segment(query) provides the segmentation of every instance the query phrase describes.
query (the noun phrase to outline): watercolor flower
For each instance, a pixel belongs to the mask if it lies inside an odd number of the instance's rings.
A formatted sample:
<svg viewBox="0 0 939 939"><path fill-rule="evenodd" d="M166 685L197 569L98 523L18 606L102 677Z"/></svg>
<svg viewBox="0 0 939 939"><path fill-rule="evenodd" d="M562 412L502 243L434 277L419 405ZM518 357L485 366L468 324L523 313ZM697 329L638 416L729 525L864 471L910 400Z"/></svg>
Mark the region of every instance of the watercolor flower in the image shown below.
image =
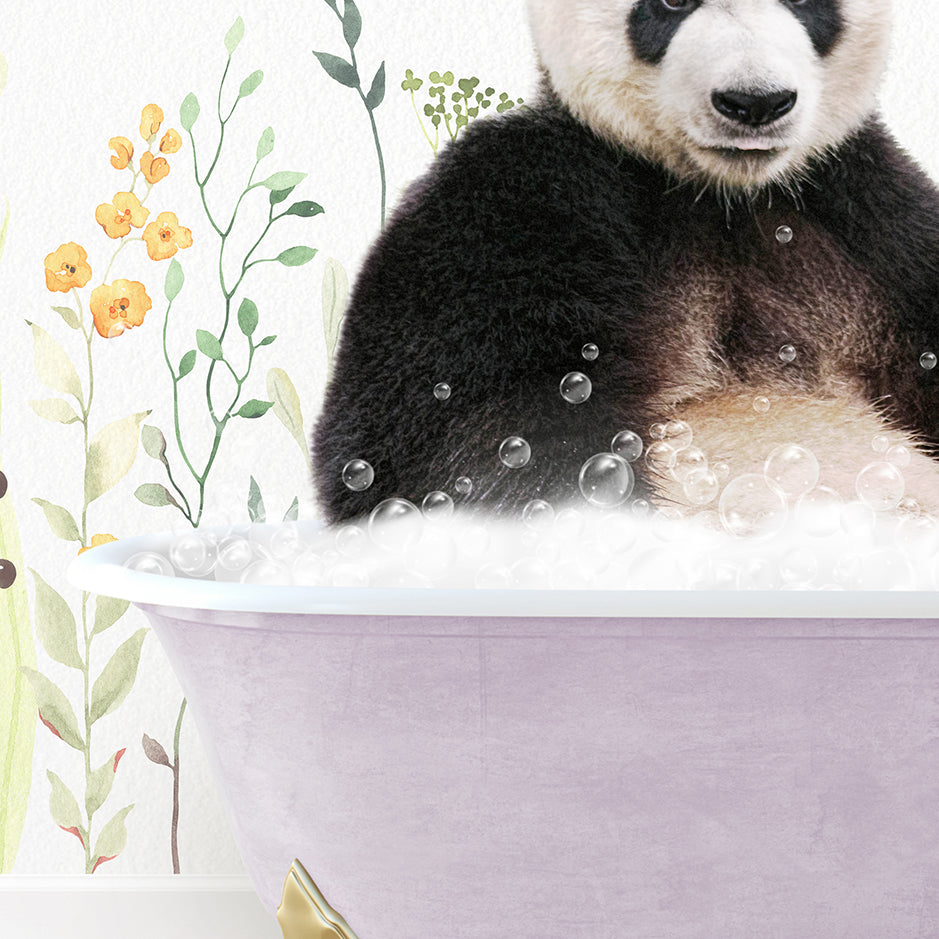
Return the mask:
<svg viewBox="0 0 939 939"><path fill-rule="evenodd" d="M110 534L97 534L92 537L90 545L80 548L78 554L82 553L100 545L116 541L118 540L116 537Z"/></svg>
<svg viewBox="0 0 939 939"><path fill-rule="evenodd" d="M177 250L190 247L193 242L191 230L180 225L174 212L163 212L158 215L156 220L147 225L143 233L143 239L146 244L148 254L151 259L156 261L168 259L176 254Z"/></svg>
<svg viewBox="0 0 939 939"><path fill-rule="evenodd" d="M171 154L179 151L182 145L182 139L179 133L174 129L171 128L166 131L161 139L159 146L159 152L164 153Z"/></svg>
<svg viewBox="0 0 939 939"><path fill-rule="evenodd" d="M117 169L126 169L133 157L134 151L133 144L127 137L119 136L109 139L109 148L115 151L116 155L111 156L110 161L112 166Z"/></svg>
<svg viewBox="0 0 939 939"><path fill-rule="evenodd" d="M87 262L87 254L84 248L72 241L60 246L57 250L46 257L44 263L47 290L66 293L76 287L83 287L92 276L92 268Z"/></svg>
<svg viewBox="0 0 939 939"><path fill-rule="evenodd" d="M170 168L168 161L162 157L155 157L148 151L142 154L140 158L140 168L147 182L152 185L158 182L169 174Z"/></svg>
<svg viewBox="0 0 939 939"><path fill-rule="evenodd" d="M140 127L140 134L143 139L148 141L154 137L158 132L164 118L163 110L155 104L151 103L146 106L142 109Z"/></svg>
<svg viewBox="0 0 939 939"><path fill-rule="evenodd" d="M131 226L142 229L150 213L149 210L142 206L139 200L134 194L127 192L121 192L116 194L110 204L100 204L95 211L95 219L103 228L108 237L114 239L126 236L130 232Z"/></svg>
<svg viewBox="0 0 939 939"><path fill-rule="evenodd" d="M150 310L152 303L145 290L144 285L138 282L119 279L110 284L105 284L92 291L90 305L95 326L99 334L105 338L114 338L120 335L127 329L142 324L146 313Z"/></svg>

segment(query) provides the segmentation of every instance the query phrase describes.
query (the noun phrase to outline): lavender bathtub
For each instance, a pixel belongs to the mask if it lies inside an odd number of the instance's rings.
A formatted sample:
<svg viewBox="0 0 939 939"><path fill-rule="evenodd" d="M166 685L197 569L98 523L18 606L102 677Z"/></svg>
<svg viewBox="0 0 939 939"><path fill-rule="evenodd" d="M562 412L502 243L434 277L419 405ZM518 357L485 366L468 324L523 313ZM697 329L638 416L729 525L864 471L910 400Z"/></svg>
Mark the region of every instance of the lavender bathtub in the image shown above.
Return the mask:
<svg viewBox="0 0 939 939"><path fill-rule="evenodd" d="M148 616L183 686L226 804L236 841L263 903L274 911L290 864L298 857L358 939L571 939L613 939L923 937L939 934L939 598L932 592L832 592L427 590L276 587L165 578L124 569L122 561L144 548L165 549L166 537L123 540L82 554L70 571L73 582L88 590L133 600Z"/></svg>

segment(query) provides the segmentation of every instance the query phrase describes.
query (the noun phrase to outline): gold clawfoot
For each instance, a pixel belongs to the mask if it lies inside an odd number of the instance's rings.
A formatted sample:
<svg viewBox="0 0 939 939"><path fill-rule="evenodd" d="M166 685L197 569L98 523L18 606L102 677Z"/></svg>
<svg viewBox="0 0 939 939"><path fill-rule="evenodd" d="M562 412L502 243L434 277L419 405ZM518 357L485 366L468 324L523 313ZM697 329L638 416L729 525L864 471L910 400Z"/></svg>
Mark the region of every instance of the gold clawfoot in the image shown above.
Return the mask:
<svg viewBox="0 0 939 939"><path fill-rule="evenodd" d="M331 908L299 860L295 860L286 878L281 903L276 914L285 939L358 939L341 915Z"/></svg>

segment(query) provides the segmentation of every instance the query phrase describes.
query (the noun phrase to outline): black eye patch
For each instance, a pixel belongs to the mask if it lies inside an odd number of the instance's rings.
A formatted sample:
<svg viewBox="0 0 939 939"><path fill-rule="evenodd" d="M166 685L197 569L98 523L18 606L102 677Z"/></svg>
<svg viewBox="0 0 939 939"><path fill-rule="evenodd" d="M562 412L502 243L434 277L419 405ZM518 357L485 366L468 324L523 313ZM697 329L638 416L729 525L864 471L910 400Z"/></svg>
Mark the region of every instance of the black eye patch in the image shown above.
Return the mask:
<svg viewBox="0 0 939 939"><path fill-rule="evenodd" d="M843 29L843 22L839 8L839 0L780 0L802 24L809 36L816 52L820 57L824 57L832 51Z"/></svg>
<svg viewBox="0 0 939 939"><path fill-rule="evenodd" d="M640 0L632 9L629 15L627 29L630 42L638 59L653 65L659 63L663 58L673 37L686 18L700 6L700 0L687 0L670 9L663 0Z"/></svg>

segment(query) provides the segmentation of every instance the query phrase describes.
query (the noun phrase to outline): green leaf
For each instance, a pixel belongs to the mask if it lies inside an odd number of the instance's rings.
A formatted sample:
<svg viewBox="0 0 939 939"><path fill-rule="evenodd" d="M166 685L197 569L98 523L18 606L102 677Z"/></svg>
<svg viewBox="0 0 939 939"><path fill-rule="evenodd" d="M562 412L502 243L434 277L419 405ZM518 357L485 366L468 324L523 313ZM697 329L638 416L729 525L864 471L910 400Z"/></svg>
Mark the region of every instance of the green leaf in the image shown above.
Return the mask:
<svg viewBox="0 0 939 939"><path fill-rule="evenodd" d="M366 107L371 111L375 109L382 103L385 93L385 64L383 61L373 79L372 84L365 100Z"/></svg>
<svg viewBox="0 0 939 939"><path fill-rule="evenodd" d="M316 255L316 249L305 246L296 246L281 252L275 259L285 266L294 267L301 266L309 262Z"/></svg>
<svg viewBox="0 0 939 939"><path fill-rule="evenodd" d="M297 521L299 513L299 501L296 496L284 516L283 521L288 522Z"/></svg>
<svg viewBox="0 0 939 939"><path fill-rule="evenodd" d="M39 380L47 387L54 391L73 395L79 402L83 403L81 384L76 369L62 347L43 329L37 325L27 321L32 330L34 346L34 367Z"/></svg>
<svg viewBox="0 0 939 939"><path fill-rule="evenodd" d="M87 783L85 797L86 812L89 818L103 805L111 791L116 773L117 765L125 753L126 748L115 752L101 767L92 772Z"/></svg>
<svg viewBox="0 0 939 939"><path fill-rule="evenodd" d="M130 601L98 595L95 602L95 614L92 635L96 635L105 631L115 624L124 614L130 606Z"/></svg>
<svg viewBox="0 0 939 939"><path fill-rule="evenodd" d="M200 107L196 96L190 92L183 101L180 110L180 122L186 132L190 132L200 113Z"/></svg>
<svg viewBox="0 0 939 939"><path fill-rule="evenodd" d="M347 87L354 88L360 83L357 71L352 64L337 56L326 53L313 51L314 55L328 75L337 82Z"/></svg>
<svg viewBox="0 0 939 939"><path fill-rule="evenodd" d="M348 300L349 292L348 277L341 263L337 260L331 258L326 261L322 286L323 323L328 357L331 364Z"/></svg>
<svg viewBox="0 0 939 939"><path fill-rule="evenodd" d="M250 337L254 332L258 324L259 315L257 307L255 303L249 299L245 298L240 305L238 312L238 321L240 329L244 335Z"/></svg>
<svg viewBox="0 0 939 939"><path fill-rule="evenodd" d="M181 359L179 367L179 378L181 379L190 373L193 369L195 365L197 356L196 350L190 350Z"/></svg>
<svg viewBox="0 0 939 939"><path fill-rule="evenodd" d="M184 276L182 268L178 261L174 258L171 262L167 271L164 283L164 292L167 300L172 302L181 290L184 282Z"/></svg>
<svg viewBox="0 0 939 939"><path fill-rule="evenodd" d="M344 6L343 25L343 32L345 40L350 49L356 45L361 33L362 24L361 15L356 6L353 0L345 0Z"/></svg>
<svg viewBox="0 0 939 939"><path fill-rule="evenodd" d="M272 127L267 127L262 134L257 146L256 155L257 162L271 153L274 147L275 137Z"/></svg>
<svg viewBox="0 0 939 939"><path fill-rule="evenodd" d="M413 92L419 90L423 84L423 80L419 78L415 78L411 69L407 69L405 79L401 84L401 90Z"/></svg>
<svg viewBox="0 0 939 939"><path fill-rule="evenodd" d="M52 786L50 797L50 811L55 824L68 831L73 829L80 832L84 844L85 833L82 827L82 819L78 803L75 797L57 774L47 769L47 776Z"/></svg>
<svg viewBox="0 0 939 939"><path fill-rule="evenodd" d="M337 0L324 0L331 9L338 14Z"/></svg>
<svg viewBox="0 0 939 939"><path fill-rule="evenodd" d="M32 498L33 502L40 506L53 533L63 540L81 542L81 537L77 524L71 514L64 508L39 498Z"/></svg>
<svg viewBox="0 0 939 939"><path fill-rule="evenodd" d="M166 440L162 432L154 426L145 424L141 429L141 442L146 453L152 458L165 464L166 466L167 462L165 455L166 445Z"/></svg>
<svg viewBox="0 0 939 939"><path fill-rule="evenodd" d="M72 406L62 398L50 398L39 400L32 400L28 402L30 406L38 416L48 421L61 423L66 425L80 421L81 419Z"/></svg>
<svg viewBox="0 0 939 939"><path fill-rule="evenodd" d="M84 479L85 503L89 504L115 486L131 468L136 457L141 423L152 412L146 411L109 423L93 438L89 446Z"/></svg>
<svg viewBox="0 0 939 939"><path fill-rule="evenodd" d="M324 213L323 207L316 203L311 201L303 201L292 204L284 214L307 218L311 218Z"/></svg>
<svg viewBox="0 0 939 939"><path fill-rule="evenodd" d="M299 446L306 460L309 461L308 447L304 432L303 419L300 397L292 381L283 369L274 367L267 372L266 387L268 395L272 400L274 413Z"/></svg>
<svg viewBox="0 0 939 939"><path fill-rule="evenodd" d="M126 817L135 805L131 804L120 810L103 828L96 842L93 857L92 872L102 862L113 859L126 847L127 835L125 821Z"/></svg>
<svg viewBox="0 0 939 939"><path fill-rule="evenodd" d="M149 630L142 628L121 644L104 668L92 688L90 719L92 724L104 716L116 710L126 697L132 688L136 677L142 644Z"/></svg>
<svg viewBox="0 0 939 939"><path fill-rule="evenodd" d="M220 361L223 357L222 347L218 339L206 330L197 329L196 334L198 349L209 358Z"/></svg>
<svg viewBox="0 0 939 939"><path fill-rule="evenodd" d="M84 743L78 731L78 725L74 712L65 695L53 682L34 669L21 665L21 672L26 676L33 688L42 722L67 744L80 751L84 750Z"/></svg>
<svg viewBox="0 0 939 939"><path fill-rule="evenodd" d="M262 523L266 521L266 513L259 486L253 476L251 476L249 485L248 508L249 518L252 523Z"/></svg>
<svg viewBox="0 0 939 939"><path fill-rule="evenodd" d="M242 18L239 16L227 33L224 40L224 44L229 56L232 55L244 36L244 24Z"/></svg>
<svg viewBox="0 0 939 939"><path fill-rule="evenodd" d="M291 190L297 186L302 180L306 178L307 174L303 173L286 171L282 171L274 174L261 182L261 185L273 191L279 192L285 190Z"/></svg>
<svg viewBox="0 0 939 939"><path fill-rule="evenodd" d="M276 205L286 200L296 186L294 186L281 190L272 190L269 197L271 206Z"/></svg>
<svg viewBox="0 0 939 939"><path fill-rule="evenodd" d="M277 339L276 335L271 335L264 338L261 342L257 344L257 348L268 345L272 343Z"/></svg>
<svg viewBox="0 0 939 939"><path fill-rule="evenodd" d="M161 484L151 483L141 485L135 490L134 494L137 499L144 504L153 507L164 507L172 505L177 508L181 509L178 503L170 492Z"/></svg>
<svg viewBox="0 0 939 939"><path fill-rule="evenodd" d="M35 594L35 631L47 654L55 661L72 668L81 670L85 667L78 650L76 620L69 606L59 593L49 586L37 572L30 568L30 572L34 578Z"/></svg>
<svg viewBox="0 0 939 939"><path fill-rule="evenodd" d="M76 330L80 328L80 321L75 311L68 307L52 306L53 310L58 313L69 327Z"/></svg>
<svg viewBox="0 0 939 939"><path fill-rule="evenodd" d="M268 402L255 399L251 399L242 406L237 412L237 416L250 419L262 417L274 404L274 402Z"/></svg>
<svg viewBox="0 0 939 939"><path fill-rule="evenodd" d="M263 79L263 71L257 70L243 80L240 86L238 96L240 98L246 97L253 93L261 83Z"/></svg>

